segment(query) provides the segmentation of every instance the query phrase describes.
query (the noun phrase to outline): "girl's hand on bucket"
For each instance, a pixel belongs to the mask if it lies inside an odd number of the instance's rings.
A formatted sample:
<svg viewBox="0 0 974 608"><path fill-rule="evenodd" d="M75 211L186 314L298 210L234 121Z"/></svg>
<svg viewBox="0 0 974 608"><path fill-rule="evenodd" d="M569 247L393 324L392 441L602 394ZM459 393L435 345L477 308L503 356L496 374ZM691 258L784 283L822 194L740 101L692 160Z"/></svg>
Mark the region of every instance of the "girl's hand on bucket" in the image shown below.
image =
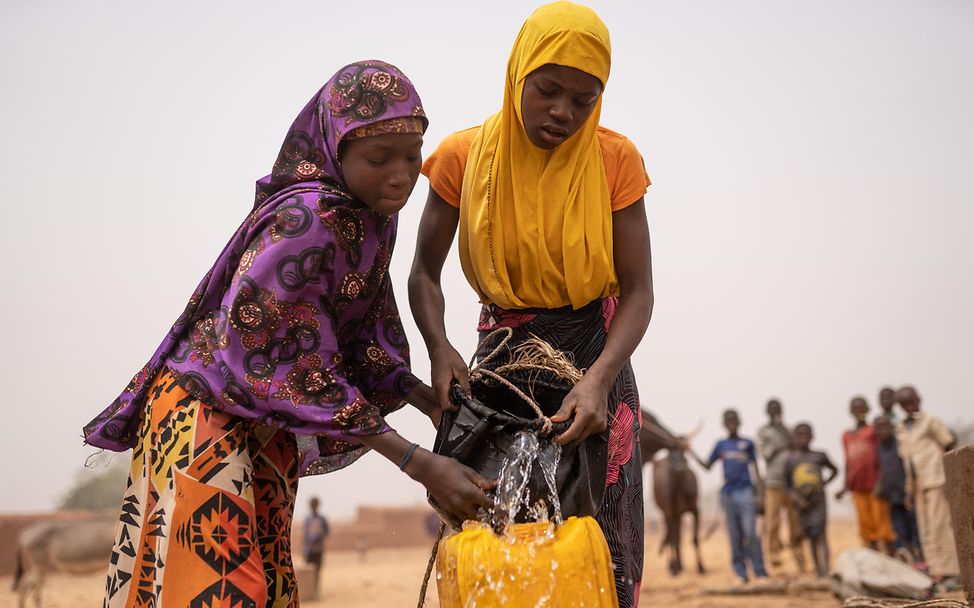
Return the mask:
<svg viewBox="0 0 974 608"><path fill-rule="evenodd" d="M406 401L431 419L434 429L438 427L442 415L445 410L441 407L431 387L421 382L415 386L413 390L406 396Z"/></svg>
<svg viewBox="0 0 974 608"><path fill-rule="evenodd" d="M420 382L407 394L405 400L411 405L431 419L434 427L438 426L442 411L431 387L424 383Z"/></svg>
<svg viewBox="0 0 974 608"><path fill-rule="evenodd" d="M478 508L489 509L494 505L485 492L496 487L496 481L491 481L454 459L438 455L425 450L418 450L406 467L406 473L424 485L431 496L442 509L460 521L477 518Z"/></svg>
<svg viewBox="0 0 974 608"><path fill-rule="evenodd" d="M431 351L431 379L435 395L441 411L453 411L457 409L449 397L451 383L456 380L465 394L470 395L469 371L465 362L456 350L448 343Z"/></svg>
<svg viewBox="0 0 974 608"><path fill-rule="evenodd" d="M607 427L607 408L608 390L604 383L592 374L586 374L575 386L564 399L561 407L555 415L550 418L552 422L562 422L574 416L574 420L570 427L563 433L555 438L556 442L562 445L566 445L573 442L579 442L591 435L603 432Z"/></svg>

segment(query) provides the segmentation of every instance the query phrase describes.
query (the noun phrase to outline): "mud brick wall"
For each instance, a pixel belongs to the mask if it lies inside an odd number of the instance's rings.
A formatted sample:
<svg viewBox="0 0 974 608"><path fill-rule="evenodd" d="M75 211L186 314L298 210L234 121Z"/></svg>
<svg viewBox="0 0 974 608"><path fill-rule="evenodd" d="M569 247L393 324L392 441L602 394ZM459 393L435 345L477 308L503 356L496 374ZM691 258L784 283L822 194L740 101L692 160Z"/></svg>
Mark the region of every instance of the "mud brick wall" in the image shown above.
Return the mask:
<svg viewBox="0 0 974 608"><path fill-rule="evenodd" d="M426 546L432 547L433 537L427 533L427 518L434 511L426 506L419 505L407 507L387 507L363 506L358 508L355 519L349 522L331 522L331 533L327 542L327 549L331 551L355 551L358 547L359 539L365 539L368 549ZM292 549L303 556L303 521L294 521Z"/></svg>
<svg viewBox="0 0 974 608"><path fill-rule="evenodd" d="M946 492L949 503L963 582L968 603L974 602L974 445L969 445L948 453L943 457L946 476Z"/></svg>

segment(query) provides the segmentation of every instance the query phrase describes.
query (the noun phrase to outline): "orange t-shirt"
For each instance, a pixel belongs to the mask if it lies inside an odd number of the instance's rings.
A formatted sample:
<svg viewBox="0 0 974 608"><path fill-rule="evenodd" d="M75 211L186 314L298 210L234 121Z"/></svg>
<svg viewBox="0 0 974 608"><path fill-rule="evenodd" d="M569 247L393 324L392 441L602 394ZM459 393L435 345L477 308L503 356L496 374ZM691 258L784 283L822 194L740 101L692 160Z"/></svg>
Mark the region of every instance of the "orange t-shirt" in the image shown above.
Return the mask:
<svg viewBox="0 0 974 608"><path fill-rule="evenodd" d="M633 143L627 137L599 125L596 132L602 153L613 212L630 206L642 197L651 183L642 157ZM445 138L433 153L423 162L422 173L428 177L432 189L451 206L459 207L462 186L467 157L472 143L481 126L477 126L453 133Z"/></svg>

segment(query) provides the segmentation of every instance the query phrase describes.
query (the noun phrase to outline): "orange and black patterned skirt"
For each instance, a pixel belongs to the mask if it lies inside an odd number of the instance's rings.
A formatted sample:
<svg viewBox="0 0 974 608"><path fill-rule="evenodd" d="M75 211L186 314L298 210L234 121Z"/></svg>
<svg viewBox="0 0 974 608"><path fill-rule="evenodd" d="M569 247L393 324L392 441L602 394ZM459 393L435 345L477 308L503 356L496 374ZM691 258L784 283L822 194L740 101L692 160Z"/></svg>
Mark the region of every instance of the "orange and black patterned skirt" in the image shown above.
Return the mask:
<svg viewBox="0 0 974 608"><path fill-rule="evenodd" d="M112 554L104 604L106 608L136 607L173 608L193 607L274 608L296 607L299 603L290 550L291 523L298 476L297 448L292 434L226 414L196 400L177 385L171 372L166 368L157 376L149 393L139 441L135 447Z"/></svg>

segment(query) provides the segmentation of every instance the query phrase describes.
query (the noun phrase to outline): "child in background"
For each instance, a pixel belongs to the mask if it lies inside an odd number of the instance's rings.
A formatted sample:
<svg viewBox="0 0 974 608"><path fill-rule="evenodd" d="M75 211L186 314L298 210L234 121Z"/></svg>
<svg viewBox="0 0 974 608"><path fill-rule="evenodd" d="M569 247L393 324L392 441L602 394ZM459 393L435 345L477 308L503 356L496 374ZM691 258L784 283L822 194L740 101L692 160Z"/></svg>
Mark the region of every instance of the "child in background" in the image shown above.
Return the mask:
<svg viewBox="0 0 974 608"><path fill-rule="evenodd" d="M943 464L943 454L954 447L956 439L943 422L937 417L921 410L921 397L913 386L905 386L897 391L897 401L906 413L906 419L896 428L899 452L906 466L907 482L907 497L915 510L923 553L933 578L944 582L949 589L959 582L960 566L954 538L951 515L945 492L946 479Z"/></svg>
<svg viewBox="0 0 974 608"><path fill-rule="evenodd" d="M723 422L729 436L717 442L706 462L690 449L690 451L699 464L709 471L718 459L723 463L724 483L721 493L721 502L725 513L732 551L732 565L737 576L746 584L749 580L747 566L749 562L756 578L764 578L768 576L764 566L761 542L756 531L756 516L755 485L752 479L752 467L755 482L760 485L761 481L756 459L755 446L753 442L738 435L740 419L735 409L727 409L723 415Z"/></svg>
<svg viewBox="0 0 974 608"><path fill-rule="evenodd" d="M879 476L878 448L874 430L867 422L869 408L864 398L856 396L851 401L849 410L855 421L855 428L843 434L842 441L845 454L845 485L836 495L836 499L841 499L848 490L852 492L857 514L860 536L864 544L873 550L883 549L892 556L894 535L891 527L889 504L874 493Z"/></svg>
<svg viewBox="0 0 974 608"><path fill-rule="evenodd" d="M895 407L896 403L896 391L891 387L885 386L880 389L879 396L879 403L882 410L882 416L886 417L890 422L895 430L896 426L902 421L902 416L898 414Z"/></svg>
<svg viewBox="0 0 974 608"><path fill-rule="evenodd" d="M907 506L906 473L903 461L899 454L899 450L893 423L887 416L883 415L876 418L873 424L877 440L880 475L876 491L878 496L890 504L890 517L895 536L896 555L905 561L919 561L921 556L919 539L915 514L912 509Z"/></svg>
<svg viewBox="0 0 974 608"><path fill-rule="evenodd" d="M306 562L314 567L314 584L311 596L313 598L319 596L321 572L323 566L326 537L330 534L330 527L327 520L319 511L320 501L317 497L312 497L309 504L311 513L306 518L304 531L305 541L304 548Z"/></svg>
<svg viewBox="0 0 974 608"><path fill-rule="evenodd" d="M827 513L825 486L837 476L838 470L824 452L810 450L810 444L814 434L809 423L799 423L793 431L794 451L790 454L786 469L786 476L793 499L798 509L798 514L804 537L808 538L817 577L824 578L829 577L830 565L830 554L826 535ZM823 468L830 471L829 477L824 478Z"/></svg>
<svg viewBox="0 0 974 608"><path fill-rule="evenodd" d="M772 568L780 568L782 564L780 554L783 548L780 538L781 512L784 511L788 524L788 545L794 558L799 572L805 572L806 565L797 513L789 495L785 474L785 465L793 443L790 430L783 422L782 406L779 400L773 398L767 402L766 410L769 419L768 423L759 429L757 437L759 451L765 460L766 468L764 502L764 534Z"/></svg>

